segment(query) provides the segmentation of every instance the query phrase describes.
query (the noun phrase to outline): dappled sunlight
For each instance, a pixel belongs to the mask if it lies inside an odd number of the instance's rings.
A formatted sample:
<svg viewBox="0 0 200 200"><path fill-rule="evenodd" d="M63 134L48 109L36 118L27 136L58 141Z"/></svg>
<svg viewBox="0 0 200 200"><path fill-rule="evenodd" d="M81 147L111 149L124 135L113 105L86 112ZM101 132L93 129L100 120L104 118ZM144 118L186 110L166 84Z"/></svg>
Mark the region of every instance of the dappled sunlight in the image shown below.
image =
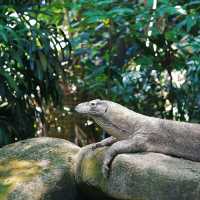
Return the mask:
<svg viewBox="0 0 200 200"><path fill-rule="evenodd" d="M50 161L46 160L37 161L33 160L17 160L13 159L15 160L8 160L1 162L0 163L0 199L4 199L10 190L14 188L21 183L31 181L32 178L40 174L42 170L49 167Z"/></svg>
<svg viewBox="0 0 200 200"><path fill-rule="evenodd" d="M57 139L47 138L35 138L21 141L16 143L2 148L0 152L0 200L6 200L11 199L15 200L20 199L43 199L44 195L51 196L57 195L57 190L66 194L65 190L68 186L73 180L71 173L73 173L74 160L73 156L79 151L79 147L78 147L71 143L61 139ZM69 185L69 189L75 186L73 185ZM65 186L61 185L64 184Z"/></svg>

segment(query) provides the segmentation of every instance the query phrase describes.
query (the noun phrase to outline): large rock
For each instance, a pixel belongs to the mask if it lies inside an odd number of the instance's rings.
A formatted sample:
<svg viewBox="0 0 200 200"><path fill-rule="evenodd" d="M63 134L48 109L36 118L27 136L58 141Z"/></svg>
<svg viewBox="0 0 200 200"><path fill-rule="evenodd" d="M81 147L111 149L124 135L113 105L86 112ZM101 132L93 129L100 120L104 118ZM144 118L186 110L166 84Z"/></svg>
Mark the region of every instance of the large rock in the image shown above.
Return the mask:
<svg viewBox="0 0 200 200"><path fill-rule="evenodd" d="M117 156L112 163L111 173L108 179L105 179L102 175L101 170L103 158L107 148L101 148L94 151L86 147L79 152L78 161L76 169L76 179L83 192L91 199L103 199L105 200L110 199L133 200L200 200L200 163L176 158L161 154L155 153L145 153L123 154Z"/></svg>
<svg viewBox="0 0 200 200"><path fill-rule="evenodd" d="M128 200L200 200L200 163L180 159L161 154L152 153L122 154L117 156L113 161L111 168L111 173L108 179L103 177L101 171L103 159L107 148L100 148L94 151L91 150L90 146L81 149L75 145L65 140L49 138L35 138L18 142L14 144L6 146L0 149L0 200L77 200L83 199L80 192L84 193L88 200L94 199L105 200L115 199ZM74 175L77 178L75 183Z"/></svg>
<svg viewBox="0 0 200 200"><path fill-rule="evenodd" d="M74 177L74 167L75 157L80 148L73 144L65 140L49 138L36 138L18 142L4 147L0 149L0 200L65 200L78 200L78 195L75 184Z"/></svg>

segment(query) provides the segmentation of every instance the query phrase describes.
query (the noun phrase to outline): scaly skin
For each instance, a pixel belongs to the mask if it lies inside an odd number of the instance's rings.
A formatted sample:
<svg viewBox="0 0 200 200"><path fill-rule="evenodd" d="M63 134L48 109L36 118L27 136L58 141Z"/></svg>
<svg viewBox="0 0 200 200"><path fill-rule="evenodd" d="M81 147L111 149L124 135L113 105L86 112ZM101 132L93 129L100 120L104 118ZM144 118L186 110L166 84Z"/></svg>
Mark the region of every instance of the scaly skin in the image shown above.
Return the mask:
<svg viewBox="0 0 200 200"><path fill-rule="evenodd" d="M106 153L102 169L103 175L107 178L109 171L109 167L113 159L117 154L135 152L156 152L174 156L194 161L200 162L200 124L195 124L162 119L151 117L139 114L119 104L109 101L96 99L89 102L82 103L76 106L75 110L80 113L88 115L101 127L112 136L93 145L92 144L92 149L99 147L111 145Z"/></svg>

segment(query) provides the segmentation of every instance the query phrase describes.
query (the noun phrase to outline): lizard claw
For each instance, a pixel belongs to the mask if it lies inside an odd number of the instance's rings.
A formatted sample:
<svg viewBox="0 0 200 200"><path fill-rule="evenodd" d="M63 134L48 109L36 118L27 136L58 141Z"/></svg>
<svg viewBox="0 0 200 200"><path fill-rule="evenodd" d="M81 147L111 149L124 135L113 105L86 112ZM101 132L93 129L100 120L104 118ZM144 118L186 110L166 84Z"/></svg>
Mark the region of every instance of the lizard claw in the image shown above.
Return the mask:
<svg viewBox="0 0 200 200"><path fill-rule="evenodd" d="M104 177L104 178L108 178L109 177L110 167L109 168L110 164L110 161L108 160L104 160L102 168L102 173Z"/></svg>
<svg viewBox="0 0 200 200"><path fill-rule="evenodd" d="M97 148L102 147L102 146L101 142L96 142L98 143L94 143L91 147L93 151L94 150Z"/></svg>
<svg viewBox="0 0 200 200"><path fill-rule="evenodd" d="M90 148L94 151L96 148L97 148L95 144Z"/></svg>
<svg viewBox="0 0 200 200"><path fill-rule="evenodd" d="M91 148L93 151L97 148L98 148L98 143L96 143L92 145Z"/></svg>
<svg viewBox="0 0 200 200"><path fill-rule="evenodd" d="M103 165L102 169L102 173L104 177L104 178L108 178L109 176L109 167L107 165Z"/></svg>

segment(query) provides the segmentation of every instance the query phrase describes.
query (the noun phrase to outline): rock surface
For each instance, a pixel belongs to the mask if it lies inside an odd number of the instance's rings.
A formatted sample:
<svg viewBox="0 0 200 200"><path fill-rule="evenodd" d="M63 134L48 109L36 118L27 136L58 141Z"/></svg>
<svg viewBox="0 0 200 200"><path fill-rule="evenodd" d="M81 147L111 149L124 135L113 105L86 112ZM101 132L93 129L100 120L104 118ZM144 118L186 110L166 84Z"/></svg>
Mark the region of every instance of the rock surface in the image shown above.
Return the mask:
<svg viewBox="0 0 200 200"><path fill-rule="evenodd" d="M103 158L107 148L102 148L92 151L86 147L79 152L76 170L76 180L89 199L103 199L105 200L110 199L133 200L200 200L200 163L176 158L161 154L155 153L146 153L124 154L118 155L113 161L109 178L105 179L102 175L101 170Z"/></svg>
<svg viewBox="0 0 200 200"><path fill-rule="evenodd" d="M80 148L73 144L65 140L52 138L47 138L37 138L21 141L4 147L0 149L0 200L59 200L63 199L70 200L78 200L78 193L76 189L74 178L74 165L76 154L79 152Z"/></svg>
<svg viewBox="0 0 200 200"><path fill-rule="evenodd" d="M100 148L94 151L91 150L90 145L81 149L75 145L65 140L52 138L36 138L18 142L4 147L0 149L0 200L82 200L84 195L87 200L97 199L102 200L112 200L116 199L125 200L200 200L200 163L176 158L161 154L153 153L146 153L124 154L118 155L113 161L109 178L104 178L101 173L102 163L107 148Z"/></svg>

